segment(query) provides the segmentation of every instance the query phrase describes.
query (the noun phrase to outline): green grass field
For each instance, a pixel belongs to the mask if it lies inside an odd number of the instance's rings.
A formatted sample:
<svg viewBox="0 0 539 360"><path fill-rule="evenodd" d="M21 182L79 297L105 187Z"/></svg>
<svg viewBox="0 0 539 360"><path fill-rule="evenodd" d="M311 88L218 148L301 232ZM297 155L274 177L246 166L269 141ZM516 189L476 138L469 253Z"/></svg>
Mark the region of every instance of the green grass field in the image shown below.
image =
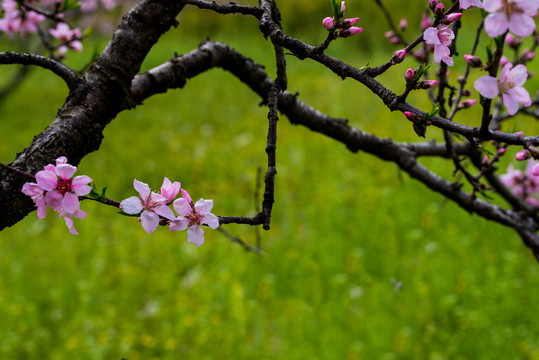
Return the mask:
<svg viewBox="0 0 539 360"><path fill-rule="evenodd" d="M115 209L88 201L81 203L88 219L75 221L79 236L70 235L63 221L50 212L45 220L38 220L35 213L0 234L0 359L349 359L539 359L539 265L514 231L468 214L403 174L395 166L362 153L352 154L342 145L281 118L278 129L276 195L271 231L262 233L263 256L246 252L217 231L205 230L205 244L199 248L186 242L186 233L161 228L148 236L135 218L117 216ZM234 77L217 68L190 81L184 89L153 98L133 111L123 113L107 127L101 149L82 160L77 173L89 175L99 187L108 186L107 196L119 200L135 195L133 177L159 189L164 176L180 181L194 198L213 199L216 215L253 215L257 167L265 168L266 108L257 106L260 100ZM299 91L301 99L334 116L346 117L358 128L402 141L417 140L408 121L400 114L387 113L380 102L350 80L340 81L320 65L288 56L290 92ZM36 69L24 85L0 105L0 161L8 163L50 122L68 93L64 84L48 72ZM212 38L225 41L265 65L273 78L272 47L255 32L256 26L250 19L253 34L215 33ZM144 65L144 70L194 48L203 36L184 35L181 27L167 35ZM360 51L361 38L337 41L328 51L358 66L379 63L391 56L391 48L369 53ZM397 91L403 87L402 72L415 64L410 60L383 79ZM254 245L256 236L252 227L229 225L225 229ZM72 64L84 64L90 52L71 56ZM433 164L445 174L451 170L444 161ZM440 133L429 128L428 139L440 139ZM348 40L359 48L351 53Z"/></svg>

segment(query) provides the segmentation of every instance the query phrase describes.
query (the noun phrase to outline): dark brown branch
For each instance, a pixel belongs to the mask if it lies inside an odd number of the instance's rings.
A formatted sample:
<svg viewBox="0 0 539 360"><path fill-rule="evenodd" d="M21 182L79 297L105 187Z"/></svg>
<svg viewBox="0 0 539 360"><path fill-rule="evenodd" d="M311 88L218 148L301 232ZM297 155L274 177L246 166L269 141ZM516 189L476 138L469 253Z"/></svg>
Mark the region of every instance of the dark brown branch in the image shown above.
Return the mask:
<svg viewBox="0 0 539 360"><path fill-rule="evenodd" d="M253 6L249 6L239 5L235 3L223 4L219 4L214 1L210 2L201 0L185 0L185 5L191 5L196 6L200 9L208 9L223 15L228 14L235 14L235 13L247 15L251 15L259 19L262 14L262 10L257 7Z"/></svg>
<svg viewBox="0 0 539 360"><path fill-rule="evenodd" d="M73 90L79 81L79 77L69 68L58 61L45 57L39 55L13 52L0 52L0 64L10 64L31 65L35 65L51 71L63 79L66 83L69 89Z"/></svg>

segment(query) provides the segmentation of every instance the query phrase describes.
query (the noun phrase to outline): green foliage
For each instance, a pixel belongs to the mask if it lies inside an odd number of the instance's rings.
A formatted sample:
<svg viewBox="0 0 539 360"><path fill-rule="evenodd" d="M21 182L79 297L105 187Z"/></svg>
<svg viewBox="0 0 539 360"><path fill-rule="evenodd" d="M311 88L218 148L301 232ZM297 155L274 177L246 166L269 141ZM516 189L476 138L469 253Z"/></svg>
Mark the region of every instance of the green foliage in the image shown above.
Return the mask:
<svg viewBox="0 0 539 360"><path fill-rule="evenodd" d="M89 217L74 222L80 236L71 236L63 223L49 210L46 220L38 220L33 212L17 226L0 232L0 335L0 358L5 359L481 359L539 359L539 325L532 315L539 312L539 267L514 231L470 215L401 173L396 167L363 153L353 154L338 143L281 119L278 127L276 197L271 231L261 234L265 257L247 253L217 232L206 229L206 242L200 249L186 242L186 234L160 229L148 236L135 218L118 216L115 209L88 200L81 203ZM123 113L107 127L101 149L83 159L76 174L89 174L98 184L107 184L107 196L119 200L135 195L133 177L159 189L164 176L181 181L193 197L213 199L215 215L252 215L256 168L266 166L267 108L257 106L260 99L231 75L216 69L189 81L185 89L154 97L132 111ZM289 87L303 100L334 116L349 118L352 126L402 141L418 140L400 114L389 113L377 98L352 81L336 78L323 66L289 57ZM7 162L52 120L67 95L67 87L47 71L35 70L26 84L1 105L0 161ZM181 30L170 32L144 65L144 70L196 47L199 39L186 37ZM262 63L273 58L271 45L246 32L240 37L215 36ZM402 72L413 63L406 63L380 78L392 88L403 87ZM380 63L393 53L365 54L353 54L356 64ZM225 228L254 245L254 229L231 225ZM425 160L439 172L451 177L450 160ZM352 56L345 42L336 42L328 51L336 56ZM75 66L83 66L90 53L69 58ZM429 140L442 134L432 129ZM275 68L266 66L271 77ZM96 188L96 197L105 192Z"/></svg>

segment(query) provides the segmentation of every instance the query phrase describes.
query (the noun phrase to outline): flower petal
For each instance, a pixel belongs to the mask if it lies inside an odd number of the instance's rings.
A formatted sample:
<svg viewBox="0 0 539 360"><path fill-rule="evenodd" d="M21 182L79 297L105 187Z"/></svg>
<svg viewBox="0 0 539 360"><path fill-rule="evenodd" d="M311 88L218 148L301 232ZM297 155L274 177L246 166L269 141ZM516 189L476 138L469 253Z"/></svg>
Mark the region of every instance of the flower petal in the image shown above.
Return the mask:
<svg viewBox="0 0 539 360"><path fill-rule="evenodd" d="M501 12L499 13L490 13L485 19L484 24L485 30L490 37L496 37L505 33L509 27L509 23L505 12Z"/></svg>
<svg viewBox="0 0 539 360"><path fill-rule="evenodd" d="M77 209L78 211L80 207L80 203L78 198L76 194L70 193L66 193L62 201L62 207L65 211L65 212L69 214L73 214Z"/></svg>
<svg viewBox="0 0 539 360"><path fill-rule="evenodd" d="M35 176L37 184L44 190L49 191L53 190L57 185L58 181L56 174L51 171L47 170L44 170L37 172Z"/></svg>
<svg viewBox="0 0 539 360"><path fill-rule="evenodd" d="M209 214L213 206L213 200L205 200L201 198L196 202L195 207L196 212L200 214L200 215L204 215Z"/></svg>
<svg viewBox="0 0 539 360"><path fill-rule="evenodd" d="M498 87L498 82L496 78L488 75L484 75L478 79L474 83L474 87L483 97L491 99L497 96L499 92Z"/></svg>
<svg viewBox="0 0 539 360"><path fill-rule="evenodd" d="M181 199L177 199L173 202L173 206L177 214L181 216L188 216L193 214L193 211L190 204L189 204L185 198L179 198Z"/></svg>
<svg viewBox="0 0 539 360"><path fill-rule="evenodd" d="M65 222L71 234L75 235L79 235L77 231L75 230L73 220L71 216L72 215L66 215L65 218Z"/></svg>
<svg viewBox="0 0 539 360"><path fill-rule="evenodd" d="M182 196L190 205L192 202L192 200L189 194L185 189L181 189Z"/></svg>
<svg viewBox="0 0 539 360"><path fill-rule="evenodd" d="M144 229L147 233L151 233L156 230L159 224L159 216L155 213L150 211L144 210L146 211L143 211L140 218L141 218L141 223Z"/></svg>
<svg viewBox="0 0 539 360"><path fill-rule="evenodd" d="M151 192L151 191L148 184L141 182L135 179L134 180L134 185L135 191L136 189L139 194L140 198L145 202L148 198Z"/></svg>
<svg viewBox="0 0 539 360"><path fill-rule="evenodd" d="M62 203L63 197L60 191L59 191L53 190L55 191L50 191L45 194L46 204L55 210L55 211L59 211L62 207Z"/></svg>
<svg viewBox="0 0 539 360"><path fill-rule="evenodd" d="M175 219L171 221L169 225L170 231L181 231L187 229L187 228L189 224L189 220L188 220L181 216L180 216Z"/></svg>
<svg viewBox="0 0 539 360"><path fill-rule="evenodd" d="M68 179L72 178L77 169L75 166L68 164L61 164L56 166L55 171L56 175L61 178L64 179Z"/></svg>
<svg viewBox="0 0 539 360"><path fill-rule="evenodd" d="M162 205L157 207L154 209L154 212L163 217L167 219L171 220L175 219L175 216L171 209L166 205Z"/></svg>
<svg viewBox="0 0 539 360"><path fill-rule="evenodd" d="M528 74L526 66L522 64L519 64L513 68L509 67L509 73L507 74L508 80L509 80L516 86L521 86L525 83L528 76ZM502 71L506 69L506 67L511 64L507 64L503 69Z"/></svg>
<svg viewBox="0 0 539 360"><path fill-rule="evenodd" d="M138 197L134 196L129 198L122 201L119 206L121 210L128 214L136 214L140 213L143 209L143 206L141 201Z"/></svg>
<svg viewBox="0 0 539 360"><path fill-rule="evenodd" d="M436 45L437 44L441 44L440 40L438 36L438 29L434 27L430 27L425 30L423 37L424 39L427 44L432 44Z"/></svg>
<svg viewBox="0 0 539 360"><path fill-rule="evenodd" d="M74 177L71 183L71 187L74 192L78 195L81 196L87 195L91 191L92 187L86 184L93 182L91 178L85 175L81 175L83 176L78 176Z"/></svg>
<svg viewBox="0 0 539 360"><path fill-rule="evenodd" d="M210 228L215 229L218 227L219 227L219 219L213 214L210 213L203 216L202 215L201 223L204 224L208 225Z"/></svg>
<svg viewBox="0 0 539 360"><path fill-rule="evenodd" d="M188 242L190 242L196 245L197 246L201 246L204 242L204 232L202 228L196 225L195 225L191 227L190 227L187 232L187 236Z"/></svg>
<svg viewBox="0 0 539 360"><path fill-rule="evenodd" d="M518 103L515 98L508 94L503 93L502 96L503 101L509 115L514 115L518 110Z"/></svg>
<svg viewBox="0 0 539 360"><path fill-rule="evenodd" d="M37 215L39 219L42 219L46 217L46 204L45 197L43 196L37 196L39 197L35 198L35 202L37 207Z"/></svg>
<svg viewBox="0 0 539 360"><path fill-rule="evenodd" d="M532 17L526 14L521 13L513 12L510 19L509 24L509 30L516 35L521 37L525 37L530 35L534 32L536 27L534 21Z"/></svg>
<svg viewBox="0 0 539 360"><path fill-rule="evenodd" d="M23 186L21 191L25 194L29 196L34 197L43 194L43 190L39 185L35 183L28 182L23 185Z"/></svg>

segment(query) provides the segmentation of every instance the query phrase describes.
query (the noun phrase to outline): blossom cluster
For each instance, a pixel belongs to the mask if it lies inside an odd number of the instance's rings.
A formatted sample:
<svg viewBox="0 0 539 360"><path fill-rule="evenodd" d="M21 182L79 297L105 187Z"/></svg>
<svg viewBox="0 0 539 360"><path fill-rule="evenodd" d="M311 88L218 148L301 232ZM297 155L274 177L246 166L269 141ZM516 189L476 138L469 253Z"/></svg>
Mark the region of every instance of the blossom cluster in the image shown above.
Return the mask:
<svg viewBox="0 0 539 360"><path fill-rule="evenodd" d="M515 169L513 165L509 165L507 169L507 173L501 175L500 179L506 186L511 188L514 194L531 205L535 206L539 206L539 163L531 158L527 163L526 169L523 173L521 170Z"/></svg>
<svg viewBox="0 0 539 360"><path fill-rule="evenodd" d="M219 225L219 219L212 214L213 200L200 199L195 204L186 190L181 188L181 182L172 182L165 177L159 193L151 191L149 185L134 179L134 187L139 195L128 198L119 203L119 207L125 214L134 215L139 215L139 221L146 232L151 233L156 230L160 223L168 224L171 231L179 231L187 229L187 240L200 247L204 241L204 232L200 225L206 225L215 230ZM47 206L58 212L60 217L64 218L69 231L74 235L78 235L73 223L73 217L83 219L87 216L87 213L81 210L79 196L89 195L94 199L91 183L92 179L86 175L74 176L77 168L67 163L67 158L63 156L56 159L55 165L51 164L46 165L43 170L36 173L35 178L36 182L26 182L22 188L22 192L31 197L37 208L37 215L40 220L46 217ZM178 216L170 209L171 204ZM177 197L181 192L181 197Z"/></svg>
<svg viewBox="0 0 539 360"><path fill-rule="evenodd" d="M93 189L88 184L93 180L86 175L78 176L73 176L77 169L76 167L67 163L67 158L63 156L56 159L56 165L50 164L46 165L43 169L35 174L36 183L28 182L23 185L22 192L31 197L37 207L37 212L38 218L43 219L46 215L46 210L47 206L58 212L60 217L64 217L67 226L72 234L79 235L74 228L73 217L81 219L85 218L87 214L80 209L80 202L78 197L86 195Z"/></svg>
<svg viewBox="0 0 539 360"><path fill-rule="evenodd" d="M124 200L120 204L120 209L127 214L136 215L140 214L139 219L144 229L147 233L151 233L157 229L162 218L168 223L170 231L179 231L187 229L187 241L193 243L197 246L201 246L204 241L204 232L200 225L206 225L215 230L219 225L219 221L217 217L210 212L213 206L213 200L207 200L201 199L194 203L186 190L181 188L181 183L176 181L172 183L169 179L165 177L161 189L160 193L152 192L148 184L135 180L133 186L140 196L133 196ZM170 207L171 203L178 216L175 216ZM176 199L177 195L181 192L181 197Z"/></svg>

